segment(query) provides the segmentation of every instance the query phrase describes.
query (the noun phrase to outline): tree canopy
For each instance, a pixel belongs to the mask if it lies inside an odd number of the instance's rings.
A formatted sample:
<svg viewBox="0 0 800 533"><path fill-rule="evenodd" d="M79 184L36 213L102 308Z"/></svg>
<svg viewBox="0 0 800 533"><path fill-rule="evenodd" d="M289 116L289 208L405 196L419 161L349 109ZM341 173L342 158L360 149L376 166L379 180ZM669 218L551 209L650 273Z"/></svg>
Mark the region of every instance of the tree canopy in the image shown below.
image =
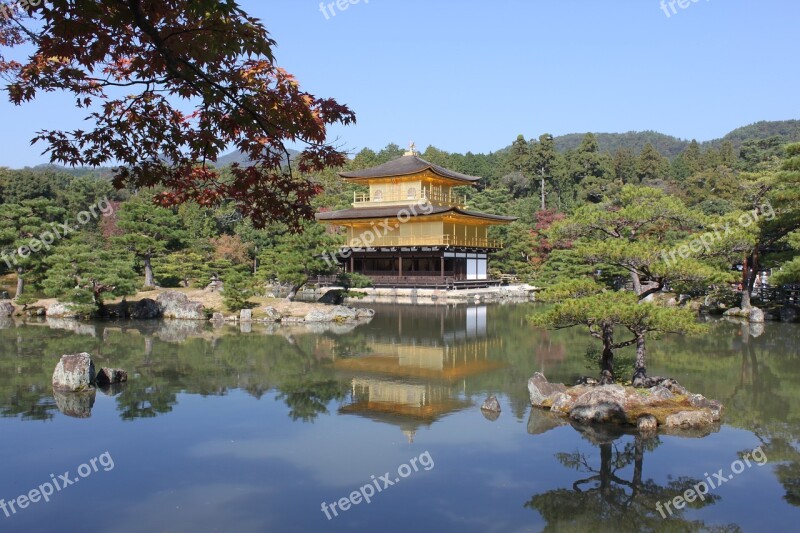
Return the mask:
<svg viewBox="0 0 800 533"><path fill-rule="evenodd" d="M0 54L0 75L10 81L6 89L12 103L19 105L35 100L40 94L57 91L74 96L76 107L87 110L90 128L65 131L42 129L33 140L44 142L51 161L74 166L116 164L113 181L117 187L163 187L156 199L165 206L193 200L204 206L213 206L232 200L239 211L260 226L277 219L294 227L313 216L311 200L322 191L308 174L345 163L345 155L327 141L327 127L335 123L350 124L356 120L353 111L331 99L317 97L302 90L294 77L276 64L273 51L276 44L260 21L247 14L236 1L186 0L97 2L89 0L45 2L36 7L11 5L9 17L0 17L0 47L33 50L25 61ZM248 157L249 164L233 165L225 175L212 164L232 145ZM291 161L287 143L300 143L304 149Z"/></svg>

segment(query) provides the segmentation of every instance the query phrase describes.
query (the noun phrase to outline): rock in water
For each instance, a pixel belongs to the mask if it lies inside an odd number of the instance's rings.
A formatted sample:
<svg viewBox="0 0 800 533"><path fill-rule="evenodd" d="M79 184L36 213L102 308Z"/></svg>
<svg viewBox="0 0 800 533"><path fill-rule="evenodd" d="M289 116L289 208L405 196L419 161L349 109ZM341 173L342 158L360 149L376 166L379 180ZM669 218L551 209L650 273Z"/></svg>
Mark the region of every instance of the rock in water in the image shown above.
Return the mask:
<svg viewBox="0 0 800 533"><path fill-rule="evenodd" d="M275 322L279 322L283 318L281 313L274 307L269 306L264 308L265 318L269 321Z"/></svg>
<svg viewBox="0 0 800 533"><path fill-rule="evenodd" d="M699 394L694 394L689 397L689 404L697 408L708 409L712 416L712 420L716 422L720 420L723 412L723 406L718 400L710 400Z"/></svg>
<svg viewBox="0 0 800 533"><path fill-rule="evenodd" d="M95 370L93 361L88 353L74 354L62 355L61 359L56 366L53 376L52 381L53 388L59 391L72 392L76 392L89 390L95 382Z"/></svg>
<svg viewBox="0 0 800 533"><path fill-rule="evenodd" d="M241 309L240 312L240 316L239 318L240 322L252 322L252 310L250 309Z"/></svg>
<svg viewBox="0 0 800 533"><path fill-rule="evenodd" d="M356 308L355 310L357 319L366 319L374 317L375 313L374 309L362 308Z"/></svg>
<svg viewBox="0 0 800 533"><path fill-rule="evenodd" d="M157 302L148 298L144 298L131 306L130 311L130 317L133 319L157 319L161 314L161 310Z"/></svg>
<svg viewBox="0 0 800 533"><path fill-rule="evenodd" d="M528 380L528 388L532 405L539 407L543 405L544 401L557 393L566 393L566 386L562 384L553 384L549 383L544 375L538 372L537 372Z"/></svg>
<svg viewBox="0 0 800 533"><path fill-rule="evenodd" d="M46 309L46 316L56 318L78 318L78 313L69 306L63 303L58 302Z"/></svg>
<svg viewBox="0 0 800 533"><path fill-rule="evenodd" d="M501 410L500 404L496 396L492 395L485 400L481 406L481 409L487 411L499 413Z"/></svg>
<svg viewBox="0 0 800 533"><path fill-rule="evenodd" d="M190 301L186 295L177 291L167 291L157 296L157 302L163 318L194 320L205 320L205 315L202 303Z"/></svg>
<svg viewBox="0 0 800 533"><path fill-rule="evenodd" d="M315 309L306 314L304 318L305 322L313 323L318 322L329 322L333 320L333 318L331 314Z"/></svg>
<svg viewBox="0 0 800 533"><path fill-rule="evenodd" d="M666 428L701 428L713 424L713 417L709 409L704 409L697 411L683 411L673 414L667 415L665 422Z"/></svg>
<svg viewBox="0 0 800 533"><path fill-rule="evenodd" d="M7 301L0 301L0 318L5 318L13 316L15 312L15 308L14 305Z"/></svg>
<svg viewBox="0 0 800 533"><path fill-rule="evenodd" d="M126 382L128 379L128 375L126 371L121 369L107 368L101 368L97 375L96 380L97 384L102 386Z"/></svg>
<svg viewBox="0 0 800 533"><path fill-rule="evenodd" d="M577 398L569 414L570 418L579 422L588 423L603 423L607 422L622 423L626 421L625 407L627 396L624 387L617 385L607 385L595 387Z"/></svg>
<svg viewBox="0 0 800 533"><path fill-rule="evenodd" d="M764 311L758 308L754 307L750 310L749 319L750 323L765 323L765 316Z"/></svg>

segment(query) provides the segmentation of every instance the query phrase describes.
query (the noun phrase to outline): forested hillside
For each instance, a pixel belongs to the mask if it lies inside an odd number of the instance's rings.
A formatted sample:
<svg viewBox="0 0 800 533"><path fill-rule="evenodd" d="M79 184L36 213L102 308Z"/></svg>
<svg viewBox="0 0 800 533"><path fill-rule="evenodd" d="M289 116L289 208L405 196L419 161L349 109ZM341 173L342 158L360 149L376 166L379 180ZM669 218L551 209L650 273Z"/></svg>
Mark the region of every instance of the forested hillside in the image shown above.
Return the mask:
<svg viewBox="0 0 800 533"><path fill-rule="evenodd" d="M229 309L246 306L248 295L263 293L267 285L276 283L295 289L323 274L336 273L321 257L336 250L344 239L313 221L305 221L301 235L278 222L259 230L230 203L213 209L190 202L178 207L160 207L153 202L159 190L114 190L105 171L80 171L44 166L19 170L0 168L0 278L4 289L24 304L45 296L70 301L91 312L101 308L107 299L130 295L145 287L205 286L214 275L224 278ZM680 150L655 133L617 135L613 151L604 151L600 137L587 133L565 147L546 133L533 140L518 136L508 149L488 154L451 153L429 146L420 157L459 172L483 177L477 187L464 189L470 207L482 211L519 217L512 225L492 228L493 236L506 242L491 263L492 272L510 274L543 285L597 270L609 276L626 276L625 267L598 252L594 261L578 255L568 242L559 242L547 229L578 217L588 208L613 210L621 198L648 197L655 192L681 205L695 225L664 230L664 237L673 243L730 223L732 217L760 208L773 191L777 198L792 198L797 161L784 139L796 137L796 120L783 123L761 123L734 131L724 142L701 144L691 140ZM790 224L769 235L747 234L711 258L701 258L723 273L759 246L759 267L783 269L779 278L786 282L800 281L800 237ZM313 202L316 210L348 208L358 187L343 183L337 171L367 168L403 155L405 149L393 144L378 151L364 148L342 167L311 175L320 190ZM798 207L790 202L781 209L791 219ZM346 284L363 285L364 279L342 279ZM648 139L639 150L629 147ZM667 147L665 154L654 143Z"/></svg>
<svg viewBox="0 0 800 533"><path fill-rule="evenodd" d="M600 150L611 153L624 148L639 152L649 143L655 147L659 152L670 159L678 155L685 149L689 142L672 136L653 131L643 132L611 133L595 133ZM554 137L556 147L561 153L578 148L585 134L581 133L577 133Z"/></svg>
<svg viewBox="0 0 800 533"><path fill-rule="evenodd" d="M672 159L686 149L690 142L676 137L653 131L612 133L595 133L601 151L612 153L624 148L639 152L649 143L667 158ZM736 129L719 139L705 141L700 143L702 147L711 147L719 149L724 142L730 141L737 150L745 141L778 137L782 143L800 142L800 120L787 120L785 121L763 121ZM561 152L575 149L580 145L585 133L577 133L554 137L556 148Z"/></svg>

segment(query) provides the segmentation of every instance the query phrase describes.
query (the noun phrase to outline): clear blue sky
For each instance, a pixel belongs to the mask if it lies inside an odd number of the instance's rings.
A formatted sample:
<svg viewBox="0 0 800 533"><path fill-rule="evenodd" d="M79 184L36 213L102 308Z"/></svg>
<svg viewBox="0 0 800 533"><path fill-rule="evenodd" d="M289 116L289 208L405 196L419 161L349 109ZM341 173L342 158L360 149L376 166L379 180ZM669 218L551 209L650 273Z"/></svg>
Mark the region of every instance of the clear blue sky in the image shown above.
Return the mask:
<svg viewBox="0 0 800 533"><path fill-rule="evenodd" d="M430 144L449 151L489 152L510 144L520 132L529 138L545 133L658 131L683 138L712 139L754 121L800 118L800 71L798 67L800 3L795 0L687 0L667 17L658 0L368 0L324 17L318 0L243 0L244 8L261 19L278 43L278 63L297 76L306 91L351 105L358 115L357 125L330 131L349 152L366 147L378 149L393 141L404 146L413 138L421 150ZM70 98L49 95L20 109L0 100L0 166L16 167L44 162L39 149L27 143L39 128L81 128L82 112L72 109Z"/></svg>

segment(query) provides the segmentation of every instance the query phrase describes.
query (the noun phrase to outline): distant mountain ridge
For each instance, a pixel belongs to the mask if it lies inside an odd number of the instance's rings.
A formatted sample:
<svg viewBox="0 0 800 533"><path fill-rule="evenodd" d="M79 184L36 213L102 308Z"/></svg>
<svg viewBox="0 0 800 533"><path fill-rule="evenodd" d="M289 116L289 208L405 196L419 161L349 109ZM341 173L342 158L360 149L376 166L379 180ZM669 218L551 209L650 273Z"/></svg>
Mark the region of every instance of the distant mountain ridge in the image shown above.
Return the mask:
<svg viewBox="0 0 800 533"><path fill-rule="evenodd" d="M595 133L600 151L613 153L622 148L628 148L637 153L641 151L647 143L651 143L661 154L669 158L677 156L689 145L690 141L653 131L638 132L632 131L624 133ZM576 133L553 137L557 151L564 152L578 148L586 133Z"/></svg>
<svg viewBox="0 0 800 533"><path fill-rule="evenodd" d="M601 151L613 153L620 148L628 148L638 153L649 142L663 155L671 159L679 154L689 145L690 141L654 131L644 131L642 132L612 133L595 133ZM774 136L780 137L785 143L800 142L800 120L786 120L784 121L762 121L735 129L721 138L698 143L704 148L718 148L724 141L730 141L737 150L745 141L762 139ZM553 137L557 149L562 152L577 148L586 133L575 133Z"/></svg>
<svg viewBox="0 0 800 533"><path fill-rule="evenodd" d="M677 156L689 145L690 141L654 131L631 132L622 133L595 133L601 151L612 153L621 148L628 148L637 153L649 142L662 154L671 159ZM776 136L786 143L800 142L800 120L791 120L779 121L761 121L735 129L719 139L700 142L702 148L718 148L724 141L730 141L737 150L745 141L763 139ZM554 137L556 148L562 152L577 148L580 144L586 133L575 133ZM33 168L49 168L63 171L77 175L93 172L101 176L109 176L112 172L110 167L102 167L98 169L90 169L81 167L73 168L50 164L42 164ZM240 151L234 151L220 157L215 164L219 167L225 167L237 163L245 166L250 160ZM294 158L300 152L289 149L290 157ZM509 150L510 145L497 151L502 152Z"/></svg>
<svg viewBox="0 0 800 533"><path fill-rule="evenodd" d="M250 159L243 153L237 150L222 156L216 161L216 166L220 168L233 165L235 162L242 166L246 166L250 163ZM290 155L290 159L294 159L300 152L292 149L287 149Z"/></svg>
<svg viewBox="0 0 800 533"><path fill-rule="evenodd" d="M66 173L78 176L89 174L94 174L100 177L107 177L113 174L113 167L70 167L49 163L44 163L31 167L38 170L45 170L49 169ZM246 155L237 150L221 156L214 164L219 168L230 166L236 163L242 166L248 165L250 161ZM292 160L301 152L292 149L287 149Z"/></svg>

